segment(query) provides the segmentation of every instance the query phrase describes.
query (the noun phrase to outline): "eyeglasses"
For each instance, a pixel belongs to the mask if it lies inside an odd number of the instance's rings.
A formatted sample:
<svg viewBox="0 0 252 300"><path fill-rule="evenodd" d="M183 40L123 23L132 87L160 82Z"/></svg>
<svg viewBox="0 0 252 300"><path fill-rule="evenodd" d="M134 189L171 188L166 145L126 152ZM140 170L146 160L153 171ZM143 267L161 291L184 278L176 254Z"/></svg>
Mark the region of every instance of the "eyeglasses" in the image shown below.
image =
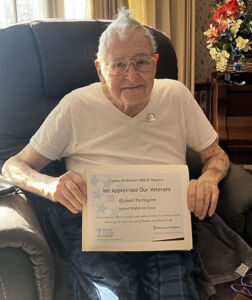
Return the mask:
<svg viewBox="0 0 252 300"><path fill-rule="evenodd" d="M128 60L122 59L114 61L112 61L107 64L109 71L109 73L113 75L117 75L125 73L128 69L131 62L134 66L136 71L141 72L147 72L151 71L155 63L157 63L158 58L158 54L157 53L154 57L152 56L144 56L138 57L134 59Z"/></svg>

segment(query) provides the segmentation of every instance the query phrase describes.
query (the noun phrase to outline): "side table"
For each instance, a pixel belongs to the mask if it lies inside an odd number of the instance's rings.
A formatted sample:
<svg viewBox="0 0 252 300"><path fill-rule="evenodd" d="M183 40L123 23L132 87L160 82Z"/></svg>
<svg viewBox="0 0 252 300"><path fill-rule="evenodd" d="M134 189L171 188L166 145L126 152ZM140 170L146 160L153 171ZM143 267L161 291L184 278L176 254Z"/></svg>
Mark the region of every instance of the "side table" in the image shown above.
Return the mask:
<svg viewBox="0 0 252 300"><path fill-rule="evenodd" d="M241 164L252 164L252 84L239 85L234 83L228 83L221 79L213 79L212 88L212 122L215 129L219 135L219 140L220 144L227 153L233 162Z"/></svg>

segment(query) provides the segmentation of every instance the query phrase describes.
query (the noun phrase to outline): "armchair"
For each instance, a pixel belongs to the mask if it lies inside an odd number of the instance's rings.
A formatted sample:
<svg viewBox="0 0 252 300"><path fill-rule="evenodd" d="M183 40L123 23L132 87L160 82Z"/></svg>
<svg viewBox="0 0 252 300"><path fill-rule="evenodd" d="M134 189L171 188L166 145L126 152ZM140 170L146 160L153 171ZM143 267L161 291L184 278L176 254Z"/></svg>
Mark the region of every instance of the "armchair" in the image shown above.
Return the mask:
<svg viewBox="0 0 252 300"><path fill-rule="evenodd" d="M89 84L98 80L93 63L97 49L99 36L108 22L96 21L39 21L23 24L19 24L0 30L0 168L6 159L20 151L28 142L33 133L37 130L47 115L57 104L65 94L78 87ZM0 197L0 299L17 300L38 300L67 299L66 264L60 255L60 249L67 242L61 234L59 221L54 213L54 209L58 205L19 190ZM251 176L236 165L232 165L228 175L221 184L221 198L219 204L218 211L230 227L252 245L252 181ZM156 77L177 79L177 62L174 50L168 38L157 30L151 28L158 43L159 60ZM199 158L193 151L188 150L188 161L191 177L196 177L200 173L201 165ZM64 161L53 162L43 172L53 175L61 175L64 169Z"/></svg>

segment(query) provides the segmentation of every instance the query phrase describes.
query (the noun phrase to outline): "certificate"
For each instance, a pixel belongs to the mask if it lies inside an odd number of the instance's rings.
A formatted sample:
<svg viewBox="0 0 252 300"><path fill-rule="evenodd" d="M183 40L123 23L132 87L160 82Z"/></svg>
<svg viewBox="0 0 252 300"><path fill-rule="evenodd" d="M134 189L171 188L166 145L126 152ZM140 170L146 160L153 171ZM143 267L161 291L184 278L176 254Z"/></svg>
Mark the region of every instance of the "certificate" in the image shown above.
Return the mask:
<svg viewBox="0 0 252 300"><path fill-rule="evenodd" d="M188 168L184 165L105 165L92 166L85 167L85 175L87 186L87 202L83 209L82 251L144 251L187 250L192 249L192 241L191 218L187 203L187 190L189 179Z"/></svg>

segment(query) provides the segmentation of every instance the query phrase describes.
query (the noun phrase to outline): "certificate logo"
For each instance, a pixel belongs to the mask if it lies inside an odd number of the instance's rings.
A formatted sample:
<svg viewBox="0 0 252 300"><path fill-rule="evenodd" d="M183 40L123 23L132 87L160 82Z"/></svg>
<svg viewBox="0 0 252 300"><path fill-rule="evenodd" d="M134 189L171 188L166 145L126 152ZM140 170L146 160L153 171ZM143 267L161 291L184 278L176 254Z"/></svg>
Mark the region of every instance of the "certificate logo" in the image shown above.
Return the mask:
<svg viewBox="0 0 252 300"><path fill-rule="evenodd" d="M96 239L111 239L114 235L113 228L96 228Z"/></svg>

